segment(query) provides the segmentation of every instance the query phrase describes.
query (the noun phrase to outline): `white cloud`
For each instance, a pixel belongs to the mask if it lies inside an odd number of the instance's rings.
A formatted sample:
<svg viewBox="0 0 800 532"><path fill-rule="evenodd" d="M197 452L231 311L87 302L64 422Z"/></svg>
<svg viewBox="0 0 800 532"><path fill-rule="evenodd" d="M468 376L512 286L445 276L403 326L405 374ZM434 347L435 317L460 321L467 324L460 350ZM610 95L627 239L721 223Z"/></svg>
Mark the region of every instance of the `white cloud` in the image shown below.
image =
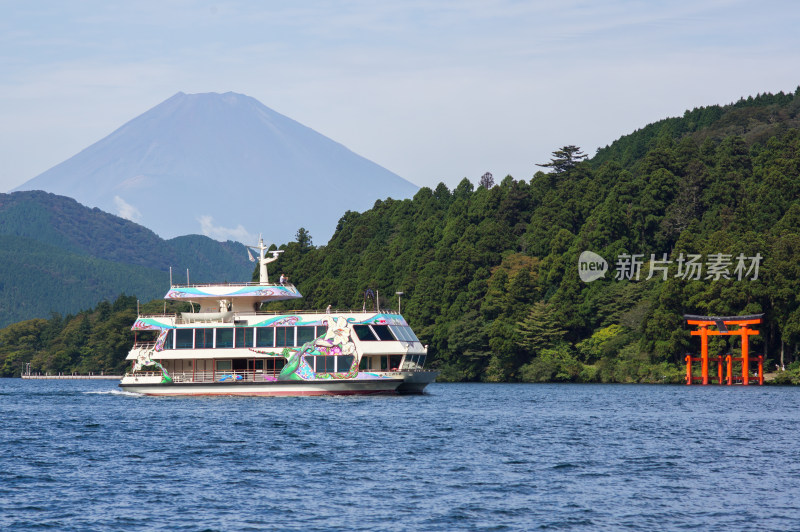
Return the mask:
<svg viewBox="0 0 800 532"><path fill-rule="evenodd" d="M114 196L114 202L117 210L117 214L121 217L129 220L138 223L141 218L141 214L139 210L125 201L119 196Z"/></svg>
<svg viewBox="0 0 800 532"><path fill-rule="evenodd" d="M212 216L208 215L200 215L197 219L201 226L201 230L204 235L219 241L234 240L243 243L250 243L255 242L256 237L250 233L240 224L234 229L214 225Z"/></svg>

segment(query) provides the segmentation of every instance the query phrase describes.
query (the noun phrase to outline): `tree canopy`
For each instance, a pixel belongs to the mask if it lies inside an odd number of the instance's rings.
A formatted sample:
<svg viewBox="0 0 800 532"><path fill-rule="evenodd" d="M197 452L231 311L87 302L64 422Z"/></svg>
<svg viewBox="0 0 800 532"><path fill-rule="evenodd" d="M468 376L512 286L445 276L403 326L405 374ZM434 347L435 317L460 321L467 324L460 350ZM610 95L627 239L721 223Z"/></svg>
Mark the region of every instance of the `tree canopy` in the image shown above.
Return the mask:
<svg viewBox="0 0 800 532"><path fill-rule="evenodd" d="M553 152L551 161L547 163L537 164L538 167L551 168L557 174L563 173L573 169L580 161L586 159L587 155L582 152L579 147L573 145L569 145Z"/></svg>

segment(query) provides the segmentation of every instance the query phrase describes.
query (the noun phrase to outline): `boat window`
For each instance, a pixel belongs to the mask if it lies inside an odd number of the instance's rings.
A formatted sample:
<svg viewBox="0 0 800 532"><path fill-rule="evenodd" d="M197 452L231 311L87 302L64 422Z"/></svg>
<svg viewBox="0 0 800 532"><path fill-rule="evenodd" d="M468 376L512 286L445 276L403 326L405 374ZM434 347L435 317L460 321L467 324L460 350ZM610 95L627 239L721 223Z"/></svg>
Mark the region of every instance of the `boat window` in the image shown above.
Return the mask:
<svg viewBox="0 0 800 532"><path fill-rule="evenodd" d="M353 329L356 333L357 337L362 341L376 341L377 339L368 325L354 325Z"/></svg>
<svg viewBox="0 0 800 532"><path fill-rule="evenodd" d="M405 327L399 326L389 326L390 330L394 333L395 337L400 341L411 341L406 332Z"/></svg>
<svg viewBox="0 0 800 532"><path fill-rule="evenodd" d="M202 329L194 329L195 337L195 348L199 349L202 348L213 348L213 329L209 328Z"/></svg>
<svg viewBox="0 0 800 532"><path fill-rule="evenodd" d="M168 330L166 335L163 347L164 350L169 350L173 349L173 330L169 329L171 330Z"/></svg>
<svg viewBox="0 0 800 532"><path fill-rule="evenodd" d="M294 327L275 327L275 340L276 338L275 347L289 347L294 346Z"/></svg>
<svg viewBox="0 0 800 532"><path fill-rule="evenodd" d="M316 361L315 372L320 373L331 373L335 371L335 356L315 356Z"/></svg>
<svg viewBox="0 0 800 532"><path fill-rule="evenodd" d="M403 329L399 326L389 326L390 329L396 338L400 341L407 341L407 339L404 333L401 329Z"/></svg>
<svg viewBox="0 0 800 532"><path fill-rule="evenodd" d="M391 371L395 371L399 369L402 358L402 355L390 355L389 358L389 366Z"/></svg>
<svg viewBox="0 0 800 532"><path fill-rule="evenodd" d="M394 341L395 339L389 329L389 325L374 325L373 323L372 328L380 340L387 341Z"/></svg>
<svg viewBox="0 0 800 532"><path fill-rule="evenodd" d="M344 373L349 372L353 364L354 356L350 355L339 355L341 356L336 356L337 360L337 372Z"/></svg>
<svg viewBox="0 0 800 532"><path fill-rule="evenodd" d="M193 349L193 329L177 329L175 335L176 333L176 349Z"/></svg>
<svg viewBox="0 0 800 532"><path fill-rule="evenodd" d="M307 342L311 341L315 339L315 326L297 326L297 345L303 345Z"/></svg>
<svg viewBox="0 0 800 532"><path fill-rule="evenodd" d="M335 364L338 357L336 356L330 356L326 357L327 358L326 365L328 372L335 372L336 370Z"/></svg>
<svg viewBox="0 0 800 532"><path fill-rule="evenodd" d="M421 369L423 365L425 356L423 355L406 355L404 366L409 369Z"/></svg>
<svg viewBox="0 0 800 532"><path fill-rule="evenodd" d="M323 337L327 333L328 327L324 325L320 326L316 326L316 334L315 338Z"/></svg>
<svg viewBox="0 0 800 532"><path fill-rule="evenodd" d="M232 367L232 360L215 360L216 365L215 368L217 372L227 372L231 371Z"/></svg>
<svg viewBox="0 0 800 532"><path fill-rule="evenodd" d="M233 347L233 329L229 327L227 328L216 328L216 348L228 348Z"/></svg>
<svg viewBox="0 0 800 532"><path fill-rule="evenodd" d="M235 330L235 343L236 347L251 347L253 344L253 327L247 327L243 328L238 326Z"/></svg>
<svg viewBox="0 0 800 532"><path fill-rule="evenodd" d="M415 342L419 341L415 335L410 327L406 326L390 326L391 331L394 333L398 340L403 341L411 342Z"/></svg>
<svg viewBox="0 0 800 532"><path fill-rule="evenodd" d="M253 363L253 369L256 370L263 370L264 366L264 361L262 360L254 360Z"/></svg>
<svg viewBox="0 0 800 532"><path fill-rule="evenodd" d="M267 373L277 374L282 370L285 365L286 360L281 357L272 358L264 359L264 372Z"/></svg>
<svg viewBox="0 0 800 532"><path fill-rule="evenodd" d="M274 328L270 327L257 327L256 330L256 347L274 347Z"/></svg>
<svg viewBox="0 0 800 532"><path fill-rule="evenodd" d="M359 370L364 371L368 369L369 368L368 361L368 357L362 357L359 364Z"/></svg>

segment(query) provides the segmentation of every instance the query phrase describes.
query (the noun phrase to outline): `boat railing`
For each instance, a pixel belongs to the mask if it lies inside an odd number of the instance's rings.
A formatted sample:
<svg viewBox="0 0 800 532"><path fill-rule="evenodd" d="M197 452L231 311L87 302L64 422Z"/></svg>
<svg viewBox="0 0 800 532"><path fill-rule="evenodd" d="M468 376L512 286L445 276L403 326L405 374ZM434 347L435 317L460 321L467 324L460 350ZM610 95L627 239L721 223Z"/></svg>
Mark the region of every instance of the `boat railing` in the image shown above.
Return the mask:
<svg viewBox="0 0 800 532"><path fill-rule="evenodd" d="M124 376L149 377L163 377L163 373L160 371L137 371L132 373L127 371Z"/></svg>
<svg viewBox="0 0 800 532"><path fill-rule="evenodd" d="M156 344L156 342L137 342L133 345L132 349L154 349Z"/></svg>
<svg viewBox="0 0 800 532"><path fill-rule="evenodd" d="M174 382L192 382L196 383L225 382L265 382L277 380L280 370L237 370L235 371L199 371L195 372L189 371L176 372L169 374Z"/></svg>
<svg viewBox="0 0 800 532"><path fill-rule="evenodd" d="M242 287L254 286L273 287L285 287L295 289L297 288L291 283L286 283L272 282L268 283L252 282L224 282L222 283L209 283L177 284L173 284L170 288L199 288L217 286Z"/></svg>
<svg viewBox="0 0 800 532"><path fill-rule="evenodd" d="M304 314L328 314L333 315L339 313L359 313L363 314L370 313L395 313L395 311L387 309L374 310L350 309L337 309L326 310L328 309L306 310L297 309L293 310L281 310L259 311L237 311L235 316L281 315Z"/></svg>
<svg viewBox="0 0 800 532"><path fill-rule="evenodd" d="M169 374L173 381L177 383L247 382L267 382L277 380L280 373L280 369L268 370L204 371L198 371L194 372L190 371L172 372ZM146 377L153 377L162 376L161 371L138 371L135 376ZM368 370L361 370L370 373L396 373L398 370L389 371L385 370ZM413 372L411 373L431 371L424 369L403 369L402 372Z"/></svg>
<svg viewBox="0 0 800 532"><path fill-rule="evenodd" d="M378 312L387 313L396 313L396 311L389 309L372 310L352 309L338 309L326 310L299 310L301 309L287 310L255 311L236 311L233 315L233 321L240 317L264 316L287 315L329 314L332 315L343 313L361 313L361 314ZM195 320L184 320L179 313L164 313L160 314L140 314L137 319L156 318L163 318L174 319L176 324L184 324L193 322Z"/></svg>
<svg viewBox="0 0 800 532"><path fill-rule="evenodd" d="M434 371L429 369L419 368L396 368L386 369L362 368L358 371L366 373L396 373L400 372L405 373L412 373Z"/></svg>

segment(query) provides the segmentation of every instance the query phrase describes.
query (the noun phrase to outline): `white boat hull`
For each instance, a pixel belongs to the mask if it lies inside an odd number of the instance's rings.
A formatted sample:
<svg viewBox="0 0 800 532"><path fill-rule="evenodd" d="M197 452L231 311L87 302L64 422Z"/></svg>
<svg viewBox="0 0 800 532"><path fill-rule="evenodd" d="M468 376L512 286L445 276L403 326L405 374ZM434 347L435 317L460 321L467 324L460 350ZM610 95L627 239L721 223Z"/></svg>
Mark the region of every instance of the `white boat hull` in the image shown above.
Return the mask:
<svg viewBox="0 0 800 532"><path fill-rule="evenodd" d="M397 392L401 394L419 394L423 393L426 386L435 380L439 373L438 371L417 371L413 372L402 372L403 382L397 389Z"/></svg>
<svg viewBox="0 0 800 532"><path fill-rule="evenodd" d="M267 382L250 382L169 383L125 382L125 378L119 385L122 390L154 396L210 396L214 395L229 396L306 396L329 395L384 394L394 394L404 380L400 378L392 379L317 380L299 381L294 380Z"/></svg>

